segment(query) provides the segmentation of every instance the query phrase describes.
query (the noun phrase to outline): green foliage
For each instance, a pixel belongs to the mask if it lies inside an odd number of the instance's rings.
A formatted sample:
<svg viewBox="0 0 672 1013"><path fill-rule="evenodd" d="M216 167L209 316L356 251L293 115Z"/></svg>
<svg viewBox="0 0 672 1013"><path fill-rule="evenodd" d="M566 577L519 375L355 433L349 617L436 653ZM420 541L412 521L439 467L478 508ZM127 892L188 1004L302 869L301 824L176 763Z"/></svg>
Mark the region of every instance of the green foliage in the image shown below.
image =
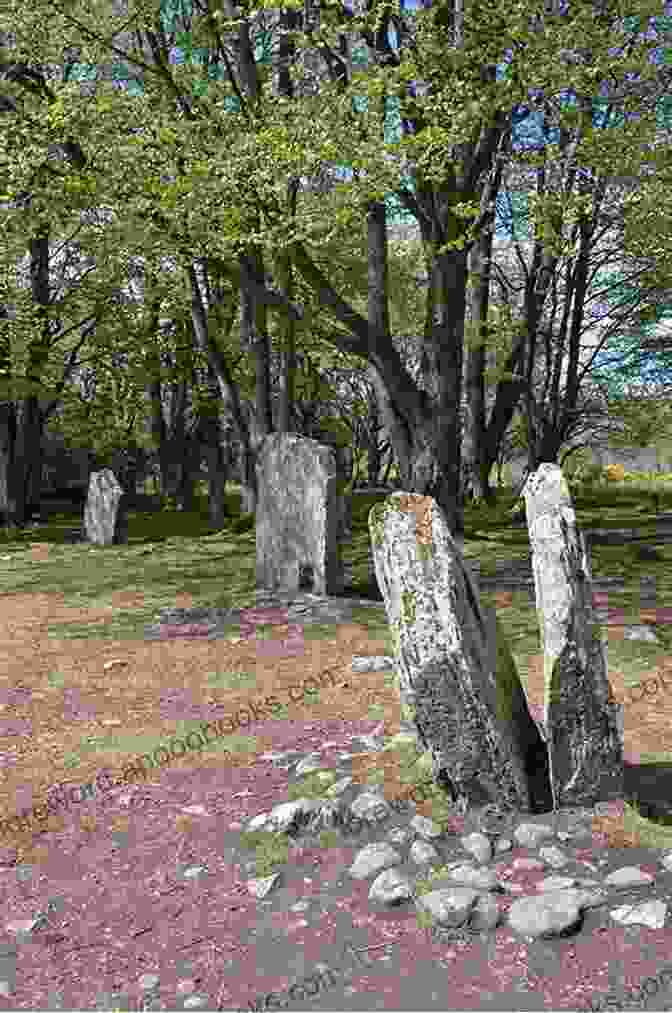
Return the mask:
<svg viewBox="0 0 672 1013"><path fill-rule="evenodd" d="M602 483L606 477L603 467L598 463L592 461L581 466L574 477L584 486L589 487Z"/></svg>
<svg viewBox="0 0 672 1013"><path fill-rule="evenodd" d="M586 472L586 468L590 467L593 462L593 456L591 452L588 448L582 448L571 453L563 462L562 468L563 472L567 478L573 481L581 481Z"/></svg>
<svg viewBox="0 0 672 1013"><path fill-rule="evenodd" d="M480 191L458 192L455 180L463 175L462 149L537 88L554 95L564 89L593 94L597 78L623 77L622 31L583 4L533 32L525 5L473 3L464 12L464 44L456 47L451 3L435 0L432 9L415 14L416 46L405 49L400 66L371 66L344 89L323 80L317 93L277 99L265 67L256 99L220 68L211 75L204 52L242 19L224 17L220 3L205 3L191 16L189 33L179 32L187 60L181 65L148 63L138 50L127 53L127 67L143 74L142 90L130 96L99 79L94 99L80 97L78 82L50 79L48 97L3 80L3 94L17 102L22 115L3 114L6 143L0 154L0 189L6 200L24 191L34 195L31 207L3 210L1 220L3 284L18 316L7 324L14 369L11 387L0 387L0 396L17 397L20 383L42 384L42 392L58 392L65 356L75 348L82 324L96 316L96 331L88 333L82 356L96 373L96 395L86 399L66 385L62 414L51 423L73 445L88 445L104 456L120 446L147 446L145 385L150 378L191 382L193 371L206 363L193 348L169 370L159 364L159 352L173 349L178 336L190 342L191 294L184 270L199 256L218 263L224 297L211 333L243 398L255 397L254 361L241 346L238 257L242 249L257 248L268 265L302 245L348 309L366 321L368 310L366 203L401 189L405 160L412 162L418 191L434 187L449 196L444 243L431 241L421 253L425 261L466 249L479 234ZM118 15L105 0L61 4L44 0L30 6L7 0L6 19L17 35L16 57L60 65L65 45L80 46L79 65L110 64L110 41L118 31L156 30L154 4L130 2L128 11ZM334 387L325 379L330 369L364 367L368 360L350 353L355 343L320 287L297 270L292 301L303 313L294 323L297 345L310 367L297 375L297 396L326 401L332 419L320 421L346 442L354 434L348 420L366 417L365 400L356 396L340 414ZM16 262L26 251L26 238L47 225L54 237L76 236L83 252L95 257L96 269L49 307L35 305L30 289L19 290L10 279ZM649 113L623 131L593 131L576 108L560 106L556 120L569 131L584 127L573 153L576 163L614 174L637 168L653 129ZM390 248L391 325L393 334L423 334L427 304L414 275L421 252ZM530 201L530 227L554 253L570 250L567 233L593 212L590 196L549 194ZM290 210L286 186L291 179L310 177L336 161L354 166L354 175L327 195L301 192ZM146 257L145 307L120 306L113 296L134 257ZM503 309L492 309L487 341L497 348L498 367L520 325ZM646 80L655 76L647 58L655 42L633 38L626 63ZM75 137L88 157L85 166L46 158L48 150ZM389 99L395 99L399 118L418 117L417 132L389 139ZM335 7L325 10L321 41L334 42L346 19ZM567 63L561 55L576 37L593 52L593 63ZM346 27L383 27L387 6L378 3ZM116 218L104 228L78 221L81 210L107 207ZM271 305L267 325L277 352L288 314ZM483 66L497 61L508 48L513 56L502 80L485 80ZM45 350L45 322L54 324L63 324L58 343ZM429 83L426 94L407 95L406 85L411 78ZM158 334L156 315L175 323L173 337ZM170 279L159 267L166 256L177 261L178 273ZM312 44L304 30L291 33L300 51ZM637 0L638 16L656 13L653 3ZM196 388L195 405L208 404L209 392ZM128 352L130 362L120 370L113 355ZM525 447L525 429L520 425L514 436ZM488 384L502 378L495 369L488 373ZM518 161L533 166L535 155Z"/></svg>
<svg viewBox="0 0 672 1013"><path fill-rule="evenodd" d="M672 437L672 402L668 400L660 400L632 401L625 398L613 398L609 407L609 414L623 420L624 424L623 432L612 437L611 443L614 448L627 446L648 447L660 442L669 441Z"/></svg>

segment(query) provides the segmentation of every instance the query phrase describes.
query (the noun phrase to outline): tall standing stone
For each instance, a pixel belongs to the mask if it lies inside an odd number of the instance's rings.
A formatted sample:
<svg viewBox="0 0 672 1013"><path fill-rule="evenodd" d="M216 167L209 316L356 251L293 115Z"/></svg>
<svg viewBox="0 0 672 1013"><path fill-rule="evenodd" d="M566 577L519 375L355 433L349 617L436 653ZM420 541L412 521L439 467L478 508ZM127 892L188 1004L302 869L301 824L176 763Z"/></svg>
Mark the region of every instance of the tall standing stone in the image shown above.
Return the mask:
<svg viewBox="0 0 672 1013"><path fill-rule="evenodd" d="M91 472L88 494L84 512L84 534L88 541L96 545L126 544L128 535L127 507L128 497L111 469ZM120 502L125 495L125 503Z"/></svg>
<svg viewBox="0 0 672 1013"><path fill-rule="evenodd" d="M547 751L538 729L529 712L511 653L493 611L482 610L474 580L450 531L444 514L432 497L396 492L370 510L369 523L376 573L392 634L402 705L402 717L416 726L420 743L431 751L433 779L447 790L454 800L478 807L491 803L523 812L544 812L552 810Z"/></svg>
<svg viewBox="0 0 672 1013"><path fill-rule="evenodd" d="M592 807L596 802L623 797L623 751L621 706L614 702L607 674L606 647L593 610L591 570L583 534L579 531L568 487L560 467L544 462L528 479L524 491L535 584L537 608L544 653L544 717L547 733L552 787L556 806Z"/></svg>
<svg viewBox="0 0 672 1013"><path fill-rule="evenodd" d="M323 595L337 595L344 587L344 571L340 554L340 544L347 528L348 512L342 493L343 480L334 450L315 441L292 434L272 434L264 438L256 463L258 487L256 519L256 586L287 592L305 592Z"/></svg>

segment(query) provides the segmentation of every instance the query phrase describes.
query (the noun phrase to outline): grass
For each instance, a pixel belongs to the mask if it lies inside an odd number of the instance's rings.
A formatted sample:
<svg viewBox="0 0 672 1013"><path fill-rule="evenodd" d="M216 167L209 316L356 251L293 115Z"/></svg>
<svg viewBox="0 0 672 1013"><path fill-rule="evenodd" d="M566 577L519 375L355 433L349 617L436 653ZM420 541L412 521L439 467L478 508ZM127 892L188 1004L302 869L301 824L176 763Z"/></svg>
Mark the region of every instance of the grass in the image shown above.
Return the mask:
<svg viewBox="0 0 672 1013"><path fill-rule="evenodd" d="M184 592L192 596L194 606L235 607L254 605L254 517L239 514L240 488L230 483L225 494L229 519L222 531L211 531L202 486L193 511L131 512L127 545L103 547L67 544L67 531L79 525L79 517L66 513L51 515L48 523L32 529L0 532L0 579L6 595L59 592L65 601L83 608L109 607L109 621L50 624L49 636L75 640L90 636L141 639L144 624L154 621L158 611ZM654 516L641 514L644 506L661 510L672 509L672 481L649 478L571 487L580 528L639 527L655 541L657 530ZM498 565L530 557L526 527L511 527L510 516L516 501L509 490L500 490L495 508L467 505L465 512L465 558L479 561L481 574L496 574ZM637 563L629 547L597 545L592 548L593 576L621 576L623 589L609 593L609 606L623 610L625 622L640 622L640 579L654 575L659 603L672 601L669 558L660 563ZM495 606L523 684L527 690L530 666L539 659L539 630L535 608L526 592L512 592L506 607L492 593L481 591L482 603ZM609 664L622 677L626 689L640 684L643 675L668 659L672 645L672 627L661 622L654 627L663 647L641 641L609 640ZM343 547L344 559L352 571L352 595L373 598L377 589L370 584L367 515L381 494L353 496L351 542ZM159 728L150 730L139 748L138 737L110 732L107 738L91 739L69 754L68 764L75 768L86 751L102 754L113 749L133 755L152 748L166 734ZM623 834L636 834L651 847L672 846L672 830L641 816L634 794L623 825ZM208 684L253 688L255 674L242 672L208 673ZM648 769L666 768L672 757L665 749L643 749L639 762ZM384 617L366 614L371 637L391 643ZM273 856L285 846L279 839L264 844L258 856L259 868L271 868ZM132 610L109 606L122 588L143 598ZM300 786L301 795L323 794L325 783L313 777ZM437 793L432 801L432 816L439 824L448 811ZM173 734L184 734L197 722L175 721ZM408 776L408 783L427 783L427 776L419 770ZM371 769L370 783L380 783L386 776L384 769ZM370 679L389 686L389 673L378 673ZM371 704L364 716L378 718L383 713ZM34 545L47 546L46 554L36 558ZM50 684L59 686L59 672L50 675ZM417 758L412 748L407 757L409 768Z"/></svg>

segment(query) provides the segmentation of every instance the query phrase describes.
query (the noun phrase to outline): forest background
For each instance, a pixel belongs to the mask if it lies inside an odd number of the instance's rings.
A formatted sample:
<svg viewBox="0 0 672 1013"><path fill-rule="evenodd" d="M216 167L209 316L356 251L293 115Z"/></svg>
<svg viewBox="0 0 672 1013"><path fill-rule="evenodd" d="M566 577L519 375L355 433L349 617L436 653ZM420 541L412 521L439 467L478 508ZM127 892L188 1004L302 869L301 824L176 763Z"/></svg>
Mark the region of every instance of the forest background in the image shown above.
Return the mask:
<svg viewBox="0 0 672 1013"><path fill-rule="evenodd" d="M157 456L163 488L187 505L202 458L206 459L211 519L222 522L224 484L238 456L244 512L254 512L257 493L254 463L265 434L297 431L368 455L369 478L377 479L384 453L394 457L403 489L434 495L459 533L465 495L493 501L492 468L522 448L532 471L541 461L564 461L582 445L646 445L666 438L672 418L671 355L664 324L670 292L669 75L664 44L670 25L657 3L587 3L526 5L437 2L418 12L393 5L292 4L280 9L211 0L119 3L4 0L0 72L0 105L5 143L0 150L0 356L0 512L21 524L43 481L43 435L47 430L92 453L92 467L123 461L117 472L129 486L150 455ZM403 218L420 236L414 240L393 238ZM494 239L503 222L506 250Z"/></svg>

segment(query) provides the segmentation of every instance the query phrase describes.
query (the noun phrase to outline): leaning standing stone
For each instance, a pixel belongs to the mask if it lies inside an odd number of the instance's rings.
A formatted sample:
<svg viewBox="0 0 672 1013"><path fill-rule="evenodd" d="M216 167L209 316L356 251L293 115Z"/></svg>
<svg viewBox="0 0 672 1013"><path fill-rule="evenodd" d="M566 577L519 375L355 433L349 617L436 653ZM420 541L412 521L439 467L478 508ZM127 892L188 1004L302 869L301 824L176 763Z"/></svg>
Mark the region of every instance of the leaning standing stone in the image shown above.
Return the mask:
<svg viewBox="0 0 672 1013"><path fill-rule="evenodd" d="M523 812L544 812L552 810L547 751L537 727L531 718L511 653L493 612L482 611L476 587L450 531L444 514L432 497L398 492L370 510L369 521L375 570L392 633L402 704L402 718L415 724L422 747L431 750L433 779L458 802L477 807L493 804Z"/></svg>
<svg viewBox="0 0 672 1013"><path fill-rule="evenodd" d="M127 542L128 527L127 522L127 509L120 501L125 493L112 470L104 469L91 473L87 500L84 513L84 530L86 538L89 542L99 545L123 544Z"/></svg>
<svg viewBox="0 0 672 1013"><path fill-rule="evenodd" d="M535 584L537 610L543 644L545 697L544 713L549 749L551 779L556 807L590 807L598 802L623 797L623 746L619 705L614 702L607 675L606 648L593 610L592 597L592 578L583 534L579 531L567 483L559 466L544 462L528 479L524 491Z"/></svg>

